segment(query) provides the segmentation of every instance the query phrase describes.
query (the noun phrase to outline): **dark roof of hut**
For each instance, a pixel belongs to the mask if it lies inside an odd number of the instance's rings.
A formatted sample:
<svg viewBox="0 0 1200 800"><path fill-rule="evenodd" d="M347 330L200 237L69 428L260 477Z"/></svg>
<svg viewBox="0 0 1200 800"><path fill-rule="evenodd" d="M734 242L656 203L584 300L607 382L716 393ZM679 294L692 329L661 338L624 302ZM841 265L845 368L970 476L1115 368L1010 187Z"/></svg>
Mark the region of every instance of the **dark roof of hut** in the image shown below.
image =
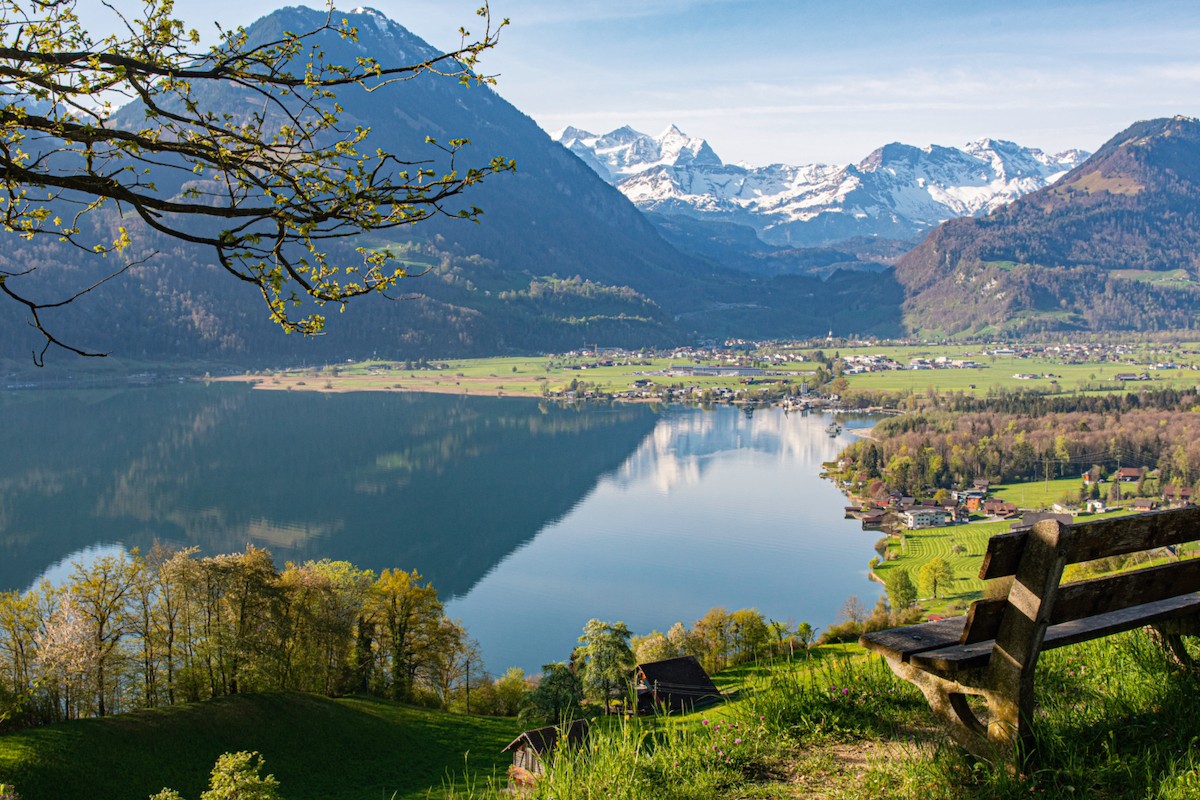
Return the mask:
<svg viewBox="0 0 1200 800"><path fill-rule="evenodd" d="M640 680L649 688L656 686L661 690L669 693L673 691L700 691L706 693L719 694L719 691L696 657L691 655L637 665L636 670Z"/></svg>
<svg viewBox="0 0 1200 800"><path fill-rule="evenodd" d="M542 754L556 746L562 731L559 726L548 726L523 732L501 751L506 752L515 748L522 744L526 744L538 754ZM568 744L580 744L588 733L588 720L577 720L570 723L566 730L566 736Z"/></svg>

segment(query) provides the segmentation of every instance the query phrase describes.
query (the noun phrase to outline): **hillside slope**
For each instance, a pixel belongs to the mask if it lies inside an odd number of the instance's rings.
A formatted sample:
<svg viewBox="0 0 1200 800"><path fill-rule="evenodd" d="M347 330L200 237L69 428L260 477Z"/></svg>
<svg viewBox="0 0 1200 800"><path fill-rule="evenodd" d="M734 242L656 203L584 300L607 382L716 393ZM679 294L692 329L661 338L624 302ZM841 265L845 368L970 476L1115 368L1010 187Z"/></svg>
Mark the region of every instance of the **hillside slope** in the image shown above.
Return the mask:
<svg viewBox="0 0 1200 800"><path fill-rule="evenodd" d="M17 786L22 800L53 800L82 796L116 800L143 800L167 786L193 799L206 787L210 770L220 753L241 750L261 751L267 771L280 780L282 795L290 800L359 800L376 797L418 800L427 797L429 790L462 776L465 767L484 775L502 772L511 759L500 751L521 731L515 719L471 717L409 707L376 699L355 697L336 699L292 693L233 696L210 701L11 732L0 736L0 782Z"/></svg>
<svg viewBox="0 0 1200 800"><path fill-rule="evenodd" d="M378 147L440 173L450 169L446 154L425 140L471 139L453 166L460 171L500 156L515 160L517 172L493 175L450 205L449 211L476 205L484 212L479 224L439 217L407 229L349 240L339 252L343 263L361 263L354 246L397 251L417 276L401 283L398 302L371 299L354 305L348 314L328 313L328 336L310 340L283 336L269 321L256 292L226 275L208 251L153 235L110 210L87 219L103 241L118 224L129 224L136 238L131 257L150 260L66 309L44 315L57 334L71 343L135 358L221 358L259 365L284 360L324 363L355 355L400 358L567 350L587 344L638 346L677 343L701 335L787 336L840 331L897 331L900 313L893 303L874 302L872 315L831 313L821 281L766 285L743 273L683 253L671 246L628 200L488 86L464 86L437 76L426 75L387 85L369 94L350 86L338 94L345 125L371 128L366 150ZM22 247L15 239L0 257L0 269L16 272L39 268L21 284L39 298L57 299L113 270L114 262L41 240ZM373 10L359 9L345 16L360 33L355 43L331 33L321 37L329 61L344 63L369 55L384 63L411 63L434 52L430 46ZM250 42L266 42L290 31L312 30L325 20L323 12L291 6L274 12L248 27ZM0 358L22 358L41 343L12 305L0 317ZM203 105L216 113L246 114L245 93L226 85L196 90ZM175 177L158 176L158 190L167 196L184 188ZM140 119L139 107L126 107L114 121ZM894 280L885 282L889 296L897 294Z"/></svg>
<svg viewBox="0 0 1200 800"><path fill-rule="evenodd" d="M1114 137L1093 156L1052 185L981 218L950 220L897 262L897 276L906 290L906 321L912 329L948 333L1005 329L1020 333L1044 330L1187 330L1196 326L1200 296L1200 122L1184 117L1139 122Z"/></svg>

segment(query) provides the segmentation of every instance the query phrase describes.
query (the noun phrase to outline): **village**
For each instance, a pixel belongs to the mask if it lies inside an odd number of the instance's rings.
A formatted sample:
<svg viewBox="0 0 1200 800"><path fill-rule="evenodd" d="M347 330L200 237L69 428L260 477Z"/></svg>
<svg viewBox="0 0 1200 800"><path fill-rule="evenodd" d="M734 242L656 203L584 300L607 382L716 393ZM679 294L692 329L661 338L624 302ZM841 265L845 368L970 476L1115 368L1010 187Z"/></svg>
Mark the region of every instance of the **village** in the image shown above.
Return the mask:
<svg viewBox="0 0 1200 800"><path fill-rule="evenodd" d="M894 489L845 507L845 517L860 520L864 529L880 529L893 533L903 530L916 530L962 524L1009 521L1011 533L1028 530L1037 522L1050 518L1068 524L1080 517L1121 513L1141 513L1163 509L1193 506L1193 491L1191 487L1168 483L1159 487L1158 471L1137 467L1121 467L1106 475L1100 467L1094 466L1081 475L1077 496L1070 500L1065 497L1042 508L1024 508L1009 500L992 495L993 486L988 480L974 480L970 488L958 490L938 490L932 499L920 500ZM850 465L843 460L837 466L843 469ZM838 484L848 491L847 485L840 480Z"/></svg>

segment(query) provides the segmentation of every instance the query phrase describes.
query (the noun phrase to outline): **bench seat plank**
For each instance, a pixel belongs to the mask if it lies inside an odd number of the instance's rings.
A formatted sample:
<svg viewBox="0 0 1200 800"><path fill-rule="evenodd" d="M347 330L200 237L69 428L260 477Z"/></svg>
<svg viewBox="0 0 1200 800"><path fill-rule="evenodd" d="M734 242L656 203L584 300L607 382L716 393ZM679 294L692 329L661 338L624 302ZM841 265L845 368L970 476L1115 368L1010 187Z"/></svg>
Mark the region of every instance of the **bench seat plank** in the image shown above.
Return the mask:
<svg viewBox="0 0 1200 800"><path fill-rule="evenodd" d="M929 650L938 649L959 642L966 622L965 615L941 620L865 634L860 639L860 643L866 648L890 658L897 658L906 663L915 654Z"/></svg>
<svg viewBox="0 0 1200 800"><path fill-rule="evenodd" d="M1200 614L1200 592L1121 609L1086 618L1061 623L1048 627L1041 649L1046 650L1090 640L1178 617ZM912 654L910 660L914 667L945 676L953 675L964 671L986 667L990 659L994 644L994 639L981 642L918 651Z"/></svg>

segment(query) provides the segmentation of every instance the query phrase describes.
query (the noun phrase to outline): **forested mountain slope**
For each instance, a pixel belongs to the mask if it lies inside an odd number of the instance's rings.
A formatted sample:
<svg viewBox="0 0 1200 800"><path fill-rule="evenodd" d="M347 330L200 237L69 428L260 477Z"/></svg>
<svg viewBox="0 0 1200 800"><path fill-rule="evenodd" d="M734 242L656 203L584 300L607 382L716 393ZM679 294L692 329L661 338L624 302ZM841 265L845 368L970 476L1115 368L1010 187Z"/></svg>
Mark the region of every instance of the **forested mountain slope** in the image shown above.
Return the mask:
<svg viewBox="0 0 1200 800"><path fill-rule="evenodd" d="M906 289L905 320L915 330L951 333L1005 329L1023 333L1044 330L1174 330L1195 328L1200 299L1200 121L1183 117L1139 122L1111 139L1092 157L1051 186L1024 197L984 217L953 220L942 225L899 261L896 275Z"/></svg>

